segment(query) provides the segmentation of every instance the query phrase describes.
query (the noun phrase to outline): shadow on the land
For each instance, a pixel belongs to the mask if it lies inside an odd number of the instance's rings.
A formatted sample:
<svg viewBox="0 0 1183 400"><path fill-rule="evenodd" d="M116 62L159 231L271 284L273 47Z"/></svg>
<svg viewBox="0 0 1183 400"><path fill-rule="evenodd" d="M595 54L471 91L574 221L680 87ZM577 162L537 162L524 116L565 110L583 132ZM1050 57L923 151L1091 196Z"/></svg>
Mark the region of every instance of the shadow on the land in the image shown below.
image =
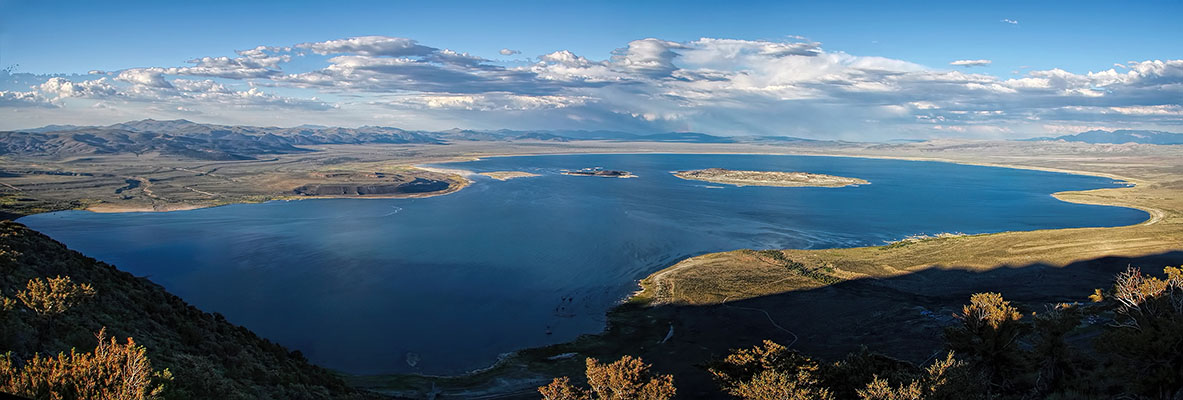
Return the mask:
<svg viewBox="0 0 1183 400"><path fill-rule="evenodd" d="M829 361L839 360L862 345L873 351L917 363L923 363L943 349L942 328L955 322L952 314L968 301L970 295L979 292L999 292L1028 315L1052 303L1087 301L1094 288L1110 288L1115 275L1131 265L1159 275L1162 267L1183 265L1183 250L1142 257L1109 257L1077 262L1064 267L1053 267L1042 264L1003 267L981 272L936 268L890 278L852 280L817 289L790 292L708 306L662 306L649 308L625 305L609 313L613 326L585 349L595 357L608 359L626 354L636 355L653 364L655 372L673 374L681 398L725 398L702 367L705 362L725 356L730 349L754 346L767 339L788 345L806 354ZM660 343L673 325L673 335L664 343Z"/></svg>

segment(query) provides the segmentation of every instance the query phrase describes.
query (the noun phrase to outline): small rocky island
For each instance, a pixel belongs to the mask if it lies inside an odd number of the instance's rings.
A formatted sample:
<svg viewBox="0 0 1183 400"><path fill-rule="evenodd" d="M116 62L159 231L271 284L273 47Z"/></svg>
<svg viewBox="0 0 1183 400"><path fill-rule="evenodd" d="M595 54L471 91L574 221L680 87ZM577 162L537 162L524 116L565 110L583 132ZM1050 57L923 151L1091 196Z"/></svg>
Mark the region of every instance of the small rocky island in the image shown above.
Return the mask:
<svg viewBox="0 0 1183 400"><path fill-rule="evenodd" d="M839 187L868 184L869 182L862 179L801 172L759 171L753 171L731 170L719 168L711 168L699 170L675 171L672 173L679 178L683 179L741 186L811 187Z"/></svg>
<svg viewBox="0 0 1183 400"><path fill-rule="evenodd" d="M596 167L592 168L585 168L577 170L562 170L562 174L576 176L593 176L615 178L633 178L637 176L627 171L615 170L608 170L601 167Z"/></svg>

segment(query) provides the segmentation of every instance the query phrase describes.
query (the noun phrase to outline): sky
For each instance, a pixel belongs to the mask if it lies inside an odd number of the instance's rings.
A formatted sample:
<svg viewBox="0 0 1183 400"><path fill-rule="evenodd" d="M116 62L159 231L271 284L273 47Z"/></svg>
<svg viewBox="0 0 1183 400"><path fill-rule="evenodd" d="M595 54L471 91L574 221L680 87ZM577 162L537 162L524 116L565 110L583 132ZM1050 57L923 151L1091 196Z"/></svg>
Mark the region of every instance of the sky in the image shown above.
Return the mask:
<svg viewBox="0 0 1183 400"><path fill-rule="evenodd" d="M288 126L311 124L342 126L378 125L427 130L451 129L617 130L641 133L688 131L725 135L784 135L823 139L870 140L901 138L1016 138L1074 133L1092 129L1183 129L1183 1L1099 2L790 2L603 1L259 2L223 1L186 2L132 1L84 2L0 0L0 129L20 129L52 124L100 125L140 119L186 119L206 123Z"/></svg>

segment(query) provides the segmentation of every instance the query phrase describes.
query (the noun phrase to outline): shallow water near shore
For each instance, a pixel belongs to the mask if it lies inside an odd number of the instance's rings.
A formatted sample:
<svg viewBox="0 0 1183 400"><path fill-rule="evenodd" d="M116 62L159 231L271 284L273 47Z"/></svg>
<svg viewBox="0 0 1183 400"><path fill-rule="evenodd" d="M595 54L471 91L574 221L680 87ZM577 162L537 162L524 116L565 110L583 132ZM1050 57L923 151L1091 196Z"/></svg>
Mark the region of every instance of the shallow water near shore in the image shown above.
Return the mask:
<svg viewBox="0 0 1183 400"><path fill-rule="evenodd" d="M636 281L687 256L743 248L821 248L879 245L911 235L947 232L973 233L1136 224L1148 218L1145 212L1133 209L1065 203L1050 196L1053 192L1123 186L1112 179L1047 172L929 162L831 157L752 155L596 154L492 158L437 166L477 172L522 171L541 175L502 181L473 175L474 184L451 195L413 199L335 199L243 204L180 212L107 214L70 211L33 215L19 220L78 251L154 281L202 310L221 313L230 321L301 352L316 364L351 373L402 373L453 374L487 366L501 353L568 340L603 329L605 311L637 289ZM797 171L865 179L871 184L841 188L743 187L681 180L669 172L713 167L742 170ZM589 167L624 170L638 176L632 179L561 175L561 170Z"/></svg>

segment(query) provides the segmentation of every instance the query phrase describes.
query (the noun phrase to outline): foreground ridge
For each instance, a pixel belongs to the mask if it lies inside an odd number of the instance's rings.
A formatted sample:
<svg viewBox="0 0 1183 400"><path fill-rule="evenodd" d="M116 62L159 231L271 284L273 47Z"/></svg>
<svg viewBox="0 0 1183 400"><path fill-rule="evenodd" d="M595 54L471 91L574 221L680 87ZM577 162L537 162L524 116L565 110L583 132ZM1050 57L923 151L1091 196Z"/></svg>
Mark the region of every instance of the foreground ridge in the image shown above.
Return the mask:
<svg viewBox="0 0 1183 400"><path fill-rule="evenodd" d="M375 398L379 396L349 388L335 373L311 364L297 351L291 351L240 326L227 322L223 316L204 312L186 303L157 285L80 254L51 239L16 222L1 221L0 229L0 291L6 296L16 293L31 279L61 275L94 287L94 297L57 317L50 331L40 332L46 327L34 312L0 311L0 350L11 352L11 359L30 360L35 352L44 355L94 347L94 333L105 329L113 337L135 337L136 344L146 349L154 367L167 368L175 378L168 386L167 398L289 399L344 398Z"/></svg>

